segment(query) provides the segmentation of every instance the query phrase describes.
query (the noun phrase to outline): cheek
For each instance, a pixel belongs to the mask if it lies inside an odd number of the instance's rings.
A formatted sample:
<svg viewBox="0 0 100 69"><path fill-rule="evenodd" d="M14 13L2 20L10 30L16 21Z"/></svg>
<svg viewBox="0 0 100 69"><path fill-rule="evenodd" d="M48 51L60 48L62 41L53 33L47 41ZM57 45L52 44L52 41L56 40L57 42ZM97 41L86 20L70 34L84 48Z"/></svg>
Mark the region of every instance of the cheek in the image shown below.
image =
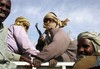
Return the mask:
<svg viewBox="0 0 100 69"><path fill-rule="evenodd" d="M8 10L7 12L8 16L10 14L10 10Z"/></svg>
<svg viewBox="0 0 100 69"><path fill-rule="evenodd" d="M88 48L87 51L89 52L93 52L93 49L92 48Z"/></svg>
<svg viewBox="0 0 100 69"><path fill-rule="evenodd" d="M49 25L49 23L45 22L44 24L45 26Z"/></svg>

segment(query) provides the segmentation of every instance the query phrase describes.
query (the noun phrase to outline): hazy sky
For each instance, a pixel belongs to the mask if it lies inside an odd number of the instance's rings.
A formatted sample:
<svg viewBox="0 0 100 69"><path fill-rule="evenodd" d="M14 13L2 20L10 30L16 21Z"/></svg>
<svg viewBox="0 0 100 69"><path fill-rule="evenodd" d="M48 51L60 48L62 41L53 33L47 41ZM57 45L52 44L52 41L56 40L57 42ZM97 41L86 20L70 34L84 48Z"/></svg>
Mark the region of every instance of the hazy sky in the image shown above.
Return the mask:
<svg viewBox="0 0 100 69"><path fill-rule="evenodd" d="M99 33L100 31L100 25L99 27L100 23L100 0L11 0L12 2L11 14L9 16L6 20L5 23L8 27L12 24L13 24L16 18L20 16L24 16L25 17L30 21L31 25L29 29L29 32L28 33L30 38L36 41L37 41L38 37L39 37L37 31L35 27L35 25L38 21L38 26L41 31L43 32L44 30L42 25L43 23L43 18L48 12L52 12L56 13L59 19L63 20L67 18L71 19L70 20L70 21L66 27L63 29L67 32L71 34L70 35L74 38L76 38L79 33L85 31L94 31Z"/></svg>

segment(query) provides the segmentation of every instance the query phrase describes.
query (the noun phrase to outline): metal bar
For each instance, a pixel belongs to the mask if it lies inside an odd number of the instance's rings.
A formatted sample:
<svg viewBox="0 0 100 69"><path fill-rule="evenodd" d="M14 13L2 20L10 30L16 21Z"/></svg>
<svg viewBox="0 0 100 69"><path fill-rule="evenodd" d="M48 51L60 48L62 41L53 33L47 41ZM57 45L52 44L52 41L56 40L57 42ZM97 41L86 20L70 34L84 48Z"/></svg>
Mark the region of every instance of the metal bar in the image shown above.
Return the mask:
<svg viewBox="0 0 100 69"><path fill-rule="evenodd" d="M75 62L57 62L56 68L57 67L63 66L62 67L62 69L66 69L66 67L71 66L73 66ZM12 62L19 66L23 66L30 65L28 62L24 62L14 61ZM44 62L46 63L42 63L41 66L49 66L49 62ZM37 68L33 66L32 69L37 69Z"/></svg>

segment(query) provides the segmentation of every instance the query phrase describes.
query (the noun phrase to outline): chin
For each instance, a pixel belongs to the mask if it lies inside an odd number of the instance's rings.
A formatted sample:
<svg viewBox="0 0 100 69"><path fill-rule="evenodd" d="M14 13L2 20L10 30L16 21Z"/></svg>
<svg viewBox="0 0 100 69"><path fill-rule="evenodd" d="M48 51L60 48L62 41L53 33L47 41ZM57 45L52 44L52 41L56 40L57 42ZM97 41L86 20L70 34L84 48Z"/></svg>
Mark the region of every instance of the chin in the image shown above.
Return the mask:
<svg viewBox="0 0 100 69"><path fill-rule="evenodd" d="M0 17L0 22L2 22L8 17Z"/></svg>

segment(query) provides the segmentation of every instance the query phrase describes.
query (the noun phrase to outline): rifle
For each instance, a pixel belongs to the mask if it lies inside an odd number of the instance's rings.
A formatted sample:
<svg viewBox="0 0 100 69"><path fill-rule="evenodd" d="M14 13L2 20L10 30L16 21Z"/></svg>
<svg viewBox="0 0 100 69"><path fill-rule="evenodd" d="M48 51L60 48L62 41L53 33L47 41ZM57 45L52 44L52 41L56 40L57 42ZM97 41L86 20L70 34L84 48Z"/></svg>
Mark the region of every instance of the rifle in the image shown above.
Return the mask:
<svg viewBox="0 0 100 69"><path fill-rule="evenodd" d="M42 36L42 34L40 30L38 28L38 24L37 22L35 26L37 30L40 37Z"/></svg>
<svg viewBox="0 0 100 69"><path fill-rule="evenodd" d="M43 34L41 32L38 28L38 24L37 22L35 26L38 32L39 36L38 42L36 46L36 49L40 51L43 49L45 42L40 39Z"/></svg>

